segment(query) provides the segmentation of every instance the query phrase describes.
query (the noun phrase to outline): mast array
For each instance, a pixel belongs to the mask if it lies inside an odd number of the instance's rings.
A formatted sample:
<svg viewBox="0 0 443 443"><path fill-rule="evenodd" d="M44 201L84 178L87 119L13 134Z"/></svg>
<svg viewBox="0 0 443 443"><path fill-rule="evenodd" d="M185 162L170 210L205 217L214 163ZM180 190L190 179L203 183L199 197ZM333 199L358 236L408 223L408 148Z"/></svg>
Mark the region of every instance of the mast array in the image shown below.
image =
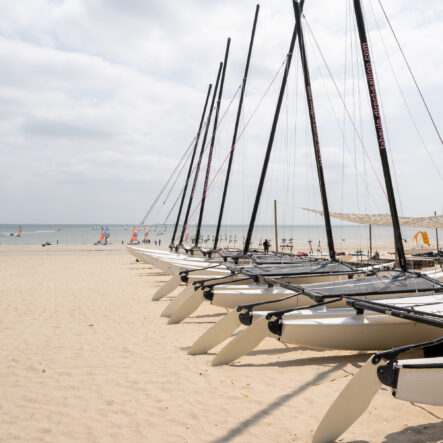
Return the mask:
<svg viewBox="0 0 443 443"><path fill-rule="evenodd" d="M257 3L251 35L247 58L244 74L242 82L241 93L238 107L233 136L229 157L225 181L222 198L214 241L213 249L216 250L218 243L220 231L223 215L225 203L230 177L235 147L242 109L248 74L255 35L256 26L260 7Z"/></svg>
<svg viewBox="0 0 443 443"><path fill-rule="evenodd" d="M180 238L177 248L183 245L183 241L188 222L188 220L193 199L195 192L197 182L200 169L205 148L206 142L207 137L213 110L219 84L220 77L223 65L224 63L220 62L215 86L208 115L207 122L203 139L199 155L199 157L194 177L193 184L184 221Z"/></svg>
<svg viewBox="0 0 443 443"><path fill-rule="evenodd" d="M189 167L184 188L178 213L171 240L170 247L171 251L174 247L174 244L178 226L185 199L194 161L197 148L201 133L202 127L204 122L204 118L206 114L207 105L209 100L210 94L212 88L212 84L209 84L205 102L199 126L197 134Z"/></svg>
<svg viewBox="0 0 443 443"><path fill-rule="evenodd" d="M290 68L296 40L298 38L313 143L330 258L336 259L320 146L309 71L301 21L304 0L293 0L295 23L286 60L278 98L261 173L243 250L243 256L249 252L253 232L266 176ZM384 133L366 31L360 0L354 0L354 8L366 78L377 139L393 226L395 245L401 271L407 271L407 264L402 239L395 197L387 154ZM228 38L226 48L224 62L220 63L207 121L185 217L179 242L175 249L182 246L199 174L213 111L215 107L215 113L205 178L194 245L191 251L198 248L214 147L227 62L230 46L230 38ZM217 249L230 177L235 147L243 104L259 9L257 4L251 35L232 141L214 241L213 250ZM204 121L212 85L209 85L204 107L187 175L184 189L170 245L171 249L175 247L175 240L180 220ZM214 107L216 96L218 97Z"/></svg>
<svg viewBox="0 0 443 443"><path fill-rule="evenodd" d="M254 228L257 214L268 166L278 122L282 103L285 91L295 43L297 34L296 24L293 30L289 50L286 58L286 62L278 99L275 111L270 135L258 187L245 242L243 252L243 256L248 253ZM303 9L304 0L301 0L300 8Z"/></svg>
<svg viewBox="0 0 443 443"><path fill-rule="evenodd" d="M222 96L227 63L229 52L231 39L228 37L222 71L220 85L216 107L216 109L213 126L210 148L208 156L207 166L201 201L200 206L200 210L196 233L195 239L195 243L193 249L198 247L199 240L202 222L206 199L206 195L208 186L209 177L211 166L216 134L220 107Z"/></svg>

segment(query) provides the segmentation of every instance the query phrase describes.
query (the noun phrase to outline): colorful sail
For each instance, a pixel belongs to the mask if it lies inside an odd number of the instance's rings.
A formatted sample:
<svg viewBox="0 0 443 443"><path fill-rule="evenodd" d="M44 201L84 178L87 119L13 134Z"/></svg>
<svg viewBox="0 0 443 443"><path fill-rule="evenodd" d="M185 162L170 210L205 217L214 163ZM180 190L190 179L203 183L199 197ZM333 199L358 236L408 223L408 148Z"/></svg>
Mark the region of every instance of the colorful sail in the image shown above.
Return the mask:
<svg viewBox="0 0 443 443"><path fill-rule="evenodd" d="M137 228L135 226L132 231L131 237L130 239L130 243L134 243L137 242L138 236Z"/></svg>
<svg viewBox="0 0 443 443"><path fill-rule="evenodd" d="M57 231L60 232L61 231L61 227L60 224L57 228Z"/></svg>
<svg viewBox="0 0 443 443"><path fill-rule="evenodd" d="M22 229L20 224L18 228L17 236L21 236Z"/></svg>
<svg viewBox="0 0 443 443"><path fill-rule="evenodd" d="M421 236L422 242L429 247L431 246L427 232L428 231L418 231L414 236L413 238L418 246L420 244L419 239L420 235Z"/></svg>
<svg viewBox="0 0 443 443"><path fill-rule="evenodd" d="M105 232L105 240L107 241L110 237L111 235L109 227L107 225Z"/></svg>
<svg viewBox="0 0 443 443"><path fill-rule="evenodd" d="M100 243L104 241L105 237L104 229L102 225L100 232L100 237L99 241Z"/></svg>

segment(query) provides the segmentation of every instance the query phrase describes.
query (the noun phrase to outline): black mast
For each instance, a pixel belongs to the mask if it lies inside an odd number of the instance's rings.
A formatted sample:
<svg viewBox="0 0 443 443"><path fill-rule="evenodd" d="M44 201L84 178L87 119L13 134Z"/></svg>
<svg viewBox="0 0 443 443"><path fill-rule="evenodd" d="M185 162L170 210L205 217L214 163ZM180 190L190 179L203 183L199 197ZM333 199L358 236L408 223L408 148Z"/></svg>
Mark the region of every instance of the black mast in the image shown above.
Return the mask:
<svg viewBox="0 0 443 443"><path fill-rule="evenodd" d="M294 1L294 9L296 21L296 25L299 42L300 55L301 59L304 79L307 102L309 114L311 130L317 168L322 203L329 251L330 259L335 261L336 257L329 211L322 161L318 132L311 86L310 77L301 23L301 13L299 3Z"/></svg>
<svg viewBox="0 0 443 443"><path fill-rule="evenodd" d="M294 48L297 34L296 26L295 24L293 31L288 53L286 57L286 63L279 95L273 121L270 135L266 152L261 174L256 196L245 242L243 253L244 256L248 253L259 205L266 175L275 134L279 118L282 103L285 91L289 70L291 63ZM304 0L302 0L300 7L303 8Z"/></svg>
<svg viewBox="0 0 443 443"><path fill-rule="evenodd" d="M198 246L201 227L205 204L209 177L211 166L217 128L220 106L223 92L223 88L230 45L231 39L228 37L225 53L219 91L218 96L216 107L216 111L214 119L212 136L210 148L208 156L207 167L200 208L199 218L196 233L195 244L193 248L197 248Z"/></svg>
<svg viewBox="0 0 443 443"><path fill-rule="evenodd" d="M256 27L260 5L257 4L255 14L246 63L242 85L241 93L238 108L235 124L233 138L230 152L223 193L215 236L213 247L214 251L217 247L219 236L223 215L225 203L229 182L235 147L242 109L250 62L254 40Z"/></svg>
<svg viewBox="0 0 443 443"><path fill-rule="evenodd" d="M385 181L386 188L391 215L394 233L394 237L399 263L402 271L407 271L407 264L403 246L399 221L390 171L385 142L380 110L377 98L375 81L372 66L367 38L364 20L360 2L359 0L354 0L354 6L356 19L359 35L363 60L372 110L376 133Z"/></svg>
<svg viewBox="0 0 443 443"><path fill-rule="evenodd" d="M183 240L187 226L190 211L192 204L199 173L204 152L209 128L216 95L217 93L223 63L220 62L216 81L215 88L214 88L210 107L208 115L207 122L198 160L191 192L185 217L179 242L178 247L182 246Z"/></svg>
<svg viewBox="0 0 443 443"><path fill-rule="evenodd" d="M203 125L210 93L212 88L212 84L209 85L206 98L203 111L200 122L192 155L188 171L184 188L180 205L175 225L170 245L170 249L173 249L178 226L186 195L192 169L199 140L201 134L201 130Z"/></svg>

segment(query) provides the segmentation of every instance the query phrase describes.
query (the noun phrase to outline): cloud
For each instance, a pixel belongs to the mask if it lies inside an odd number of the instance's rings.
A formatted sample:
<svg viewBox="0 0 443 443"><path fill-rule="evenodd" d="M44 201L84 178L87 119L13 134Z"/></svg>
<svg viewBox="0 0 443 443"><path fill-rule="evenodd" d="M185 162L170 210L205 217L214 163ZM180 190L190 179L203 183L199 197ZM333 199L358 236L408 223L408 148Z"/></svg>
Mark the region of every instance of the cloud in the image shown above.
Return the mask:
<svg viewBox="0 0 443 443"><path fill-rule="evenodd" d="M196 132L208 83L215 81L217 65L222 58L227 36L233 38L221 110L225 109L241 82L255 3L251 1L149 1L25 0L13 3L0 2L0 64L0 196L5 208L0 217L0 222L84 222L133 223L141 218ZM346 101L369 155L364 154L349 121L344 122L342 106L310 34L304 26L328 190L332 209L363 207L388 209L373 169L382 175L360 67L354 33L346 32L346 3L306 2L305 13L340 88L344 90L346 54ZM364 4L392 154L404 215L423 215L442 208L441 192L424 199L428 189L441 189L442 182L435 170L443 167L442 150L376 1L364 0ZM296 51L260 211L260 220L266 222L273 197L294 205L319 202L300 67ZM384 4L437 123L443 121L443 61L438 43L443 32L443 5L437 0L428 1L426 8L417 9L411 0ZM248 223L281 79L281 70L237 146L225 222ZM285 58L294 22L289 0L264 0L261 7L241 126L246 123ZM211 174L216 172L230 147L238 95L220 126ZM225 166L209 192L205 222L216 222ZM400 86L427 148L436 164L434 169L405 107L398 86ZM198 180L195 202L200 200L203 179ZM158 218L164 217L171 207L167 205ZM352 18L348 10L348 30Z"/></svg>

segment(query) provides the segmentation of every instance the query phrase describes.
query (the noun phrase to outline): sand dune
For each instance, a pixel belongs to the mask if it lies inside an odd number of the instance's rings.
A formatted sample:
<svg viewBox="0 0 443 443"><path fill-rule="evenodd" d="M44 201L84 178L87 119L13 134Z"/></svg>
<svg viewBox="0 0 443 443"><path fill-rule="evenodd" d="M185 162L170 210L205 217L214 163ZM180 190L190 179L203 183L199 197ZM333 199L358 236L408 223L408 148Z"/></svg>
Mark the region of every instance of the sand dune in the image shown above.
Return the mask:
<svg viewBox="0 0 443 443"><path fill-rule="evenodd" d="M0 251L0 442L19 441L34 442L89 441L150 442L307 441L326 410L352 374L356 372L369 355L288 348L268 338L259 348L232 366L214 368L210 366L211 355L192 357L186 354L186 348L224 312L212 306L201 307L194 316L179 325L168 326L160 314L171 297L153 303L150 296L168 277L152 267L136 262L120 247L2 247ZM435 442L443 440L443 408L410 404L393 399L389 390L378 392L370 408L340 441Z"/></svg>

